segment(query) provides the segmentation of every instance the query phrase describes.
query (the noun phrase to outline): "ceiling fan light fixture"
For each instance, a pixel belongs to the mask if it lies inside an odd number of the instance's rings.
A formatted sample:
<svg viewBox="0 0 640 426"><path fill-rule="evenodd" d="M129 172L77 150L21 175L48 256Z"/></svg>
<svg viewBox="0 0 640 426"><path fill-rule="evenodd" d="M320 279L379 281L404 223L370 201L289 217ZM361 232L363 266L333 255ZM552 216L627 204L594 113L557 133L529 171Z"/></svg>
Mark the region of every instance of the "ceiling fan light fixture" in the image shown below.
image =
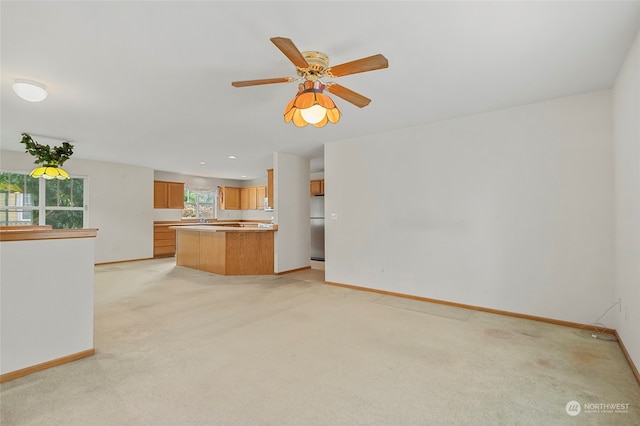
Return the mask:
<svg viewBox="0 0 640 426"><path fill-rule="evenodd" d="M334 78L354 74L388 68L388 61L382 54L378 54L330 67L328 56L322 52L312 51L301 52L295 45L291 39L283 37L272 37L271 40L275 45L289 60L295 66L298 76L305 80L299 87L298 93L286 106L284 112L284 119L286 123L291 122L299 128L311 124L316 127L322 127L329 122L336 123L340 120L341 113L331 98L323 94L325 88L332 94L360 108L367 106L372 100L334 82L321 83L321 78ZM242 87L291 82L297 79L290 77L282 77L253 80L235 81L231 83L233 87Z"/></svg>
<svg viewBox="0 0 640 426"><path fill-rule="evenodd" d="M46 88L43 84L36 82L28 80L22 79L16 79L12 87L15 93L22 99L31 102L40 102L46 99L48 95Z"/></svg>
<svg viewBox="0 0 640 426"><path fill-rule="evenodd" d="M287 123L291 121L296 127L303 127L308 124L312 124L316 127L322 127L329 122L336 124L339 121L341 114L339 110L331 98L322 93L325 87L325 85L319 81L306 81L300 84L298 93L287 105L284 111L284 119Z"/></svg>

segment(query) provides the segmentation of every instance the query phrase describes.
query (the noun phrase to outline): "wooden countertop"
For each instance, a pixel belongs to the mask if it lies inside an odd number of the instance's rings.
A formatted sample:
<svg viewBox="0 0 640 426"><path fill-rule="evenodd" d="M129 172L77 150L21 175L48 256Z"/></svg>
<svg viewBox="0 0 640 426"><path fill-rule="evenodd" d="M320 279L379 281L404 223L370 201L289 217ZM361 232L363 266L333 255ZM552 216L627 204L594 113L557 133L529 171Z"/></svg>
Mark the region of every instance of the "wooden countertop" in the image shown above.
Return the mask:
<svg viewBox="0 0 640 426"><path fill-rule="evenodd" d="M98 228L85 228L81 229L26 229L22 230L18 229L4 229L0 230L0 241L17 241L36 240L59 239L82 238L93 238L97 236Z"/></svg>

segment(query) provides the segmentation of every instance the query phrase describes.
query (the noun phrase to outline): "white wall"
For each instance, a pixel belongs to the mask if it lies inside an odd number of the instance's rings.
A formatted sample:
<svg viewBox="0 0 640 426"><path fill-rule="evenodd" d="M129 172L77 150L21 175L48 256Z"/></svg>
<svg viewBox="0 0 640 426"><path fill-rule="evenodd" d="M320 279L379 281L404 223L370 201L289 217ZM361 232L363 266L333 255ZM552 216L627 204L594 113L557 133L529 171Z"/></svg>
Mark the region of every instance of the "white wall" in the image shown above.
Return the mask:
<svg viewBox="0 0 640 426"><path fill-rule="evenodd" d="M603 91L496 111L325 145L326 281L335 282L574 322L591 323L613 302L613 224L611 91ZM600 320L613 327L611 314Z"/></svg>
<svg viewBox="0 0 640 426"><path fill-rule="evenodd" d="M93 345L93 313L94 253L95 237L45 240L0 242L0 362L0 375L92 349Z"/></svg>
<svg viewBox="0 0 640 426"><path fill-rule="evenodd" d="M283 272L310 266L310 214L309 191L310 159L283 153L274 153L274 184L275 212L275 221L278 225L278 230L275 234L275 273Z"/></svg>
<svg viewBox="0 0 640 426"><path fill-rule="evenodd" d="M89 227L99 229L95 244L95 262L99 263L148 258L153 257L153 170L148 168L112 163L71 158L63 166L72 176L88 177L89 193L88 211L89 219ZM8 171L28 173L34 168L33 157L23 152L2 150L0 160L0 168Z"/></svg>
<svg viewBox="0 0 640 426"><path fill-rule="evenodd" d="M613 101L614 121L614 174L616 210L615 231L616 273L615 296L621 298L621 310L615 310L616 320L616 327L622 340L636 367L640 369L640 33L636 38L629 52L624 65L619 74L614 89Z"/></svg>

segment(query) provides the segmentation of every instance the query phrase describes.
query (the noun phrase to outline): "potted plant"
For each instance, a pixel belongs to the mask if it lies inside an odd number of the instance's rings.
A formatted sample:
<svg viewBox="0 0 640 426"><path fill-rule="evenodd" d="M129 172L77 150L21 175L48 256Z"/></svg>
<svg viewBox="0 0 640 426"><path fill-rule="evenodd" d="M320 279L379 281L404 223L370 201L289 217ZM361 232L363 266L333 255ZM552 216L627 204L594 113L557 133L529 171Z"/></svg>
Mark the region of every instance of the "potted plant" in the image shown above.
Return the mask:
<svg viewBox="0 0 640 426"><path fill-rule="evenodd" d="M31 171L30 176L36 178L42 177L46 179L60 179L62 180L70 178L67 172L61 168L65 161L69 159L73 153L73 145L66 141L63 142L61 146L55 146L52 148L48 145L44 145L37 143L28 133L22 133L22 138L21 143L25 144L25 151L35 157L35 164L42 164L42 166L38 167Z"/></svg>

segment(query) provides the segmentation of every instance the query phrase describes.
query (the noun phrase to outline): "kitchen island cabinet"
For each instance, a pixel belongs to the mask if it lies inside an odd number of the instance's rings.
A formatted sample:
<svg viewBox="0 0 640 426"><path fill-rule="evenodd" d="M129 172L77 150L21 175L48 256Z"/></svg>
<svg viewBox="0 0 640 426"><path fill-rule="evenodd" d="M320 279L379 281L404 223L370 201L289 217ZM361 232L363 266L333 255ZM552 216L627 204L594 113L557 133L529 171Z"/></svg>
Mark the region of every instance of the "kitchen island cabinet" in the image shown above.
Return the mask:
<svg viewBox="0 0 640 426"><path fill-rule="evenodd" d="M278 227L269 228L244 224L240 226L209 225L195 226L181 226L169 227L176 230L176 264L182 266L223 275L269 275L274 274L274 233Z"/></svg>

